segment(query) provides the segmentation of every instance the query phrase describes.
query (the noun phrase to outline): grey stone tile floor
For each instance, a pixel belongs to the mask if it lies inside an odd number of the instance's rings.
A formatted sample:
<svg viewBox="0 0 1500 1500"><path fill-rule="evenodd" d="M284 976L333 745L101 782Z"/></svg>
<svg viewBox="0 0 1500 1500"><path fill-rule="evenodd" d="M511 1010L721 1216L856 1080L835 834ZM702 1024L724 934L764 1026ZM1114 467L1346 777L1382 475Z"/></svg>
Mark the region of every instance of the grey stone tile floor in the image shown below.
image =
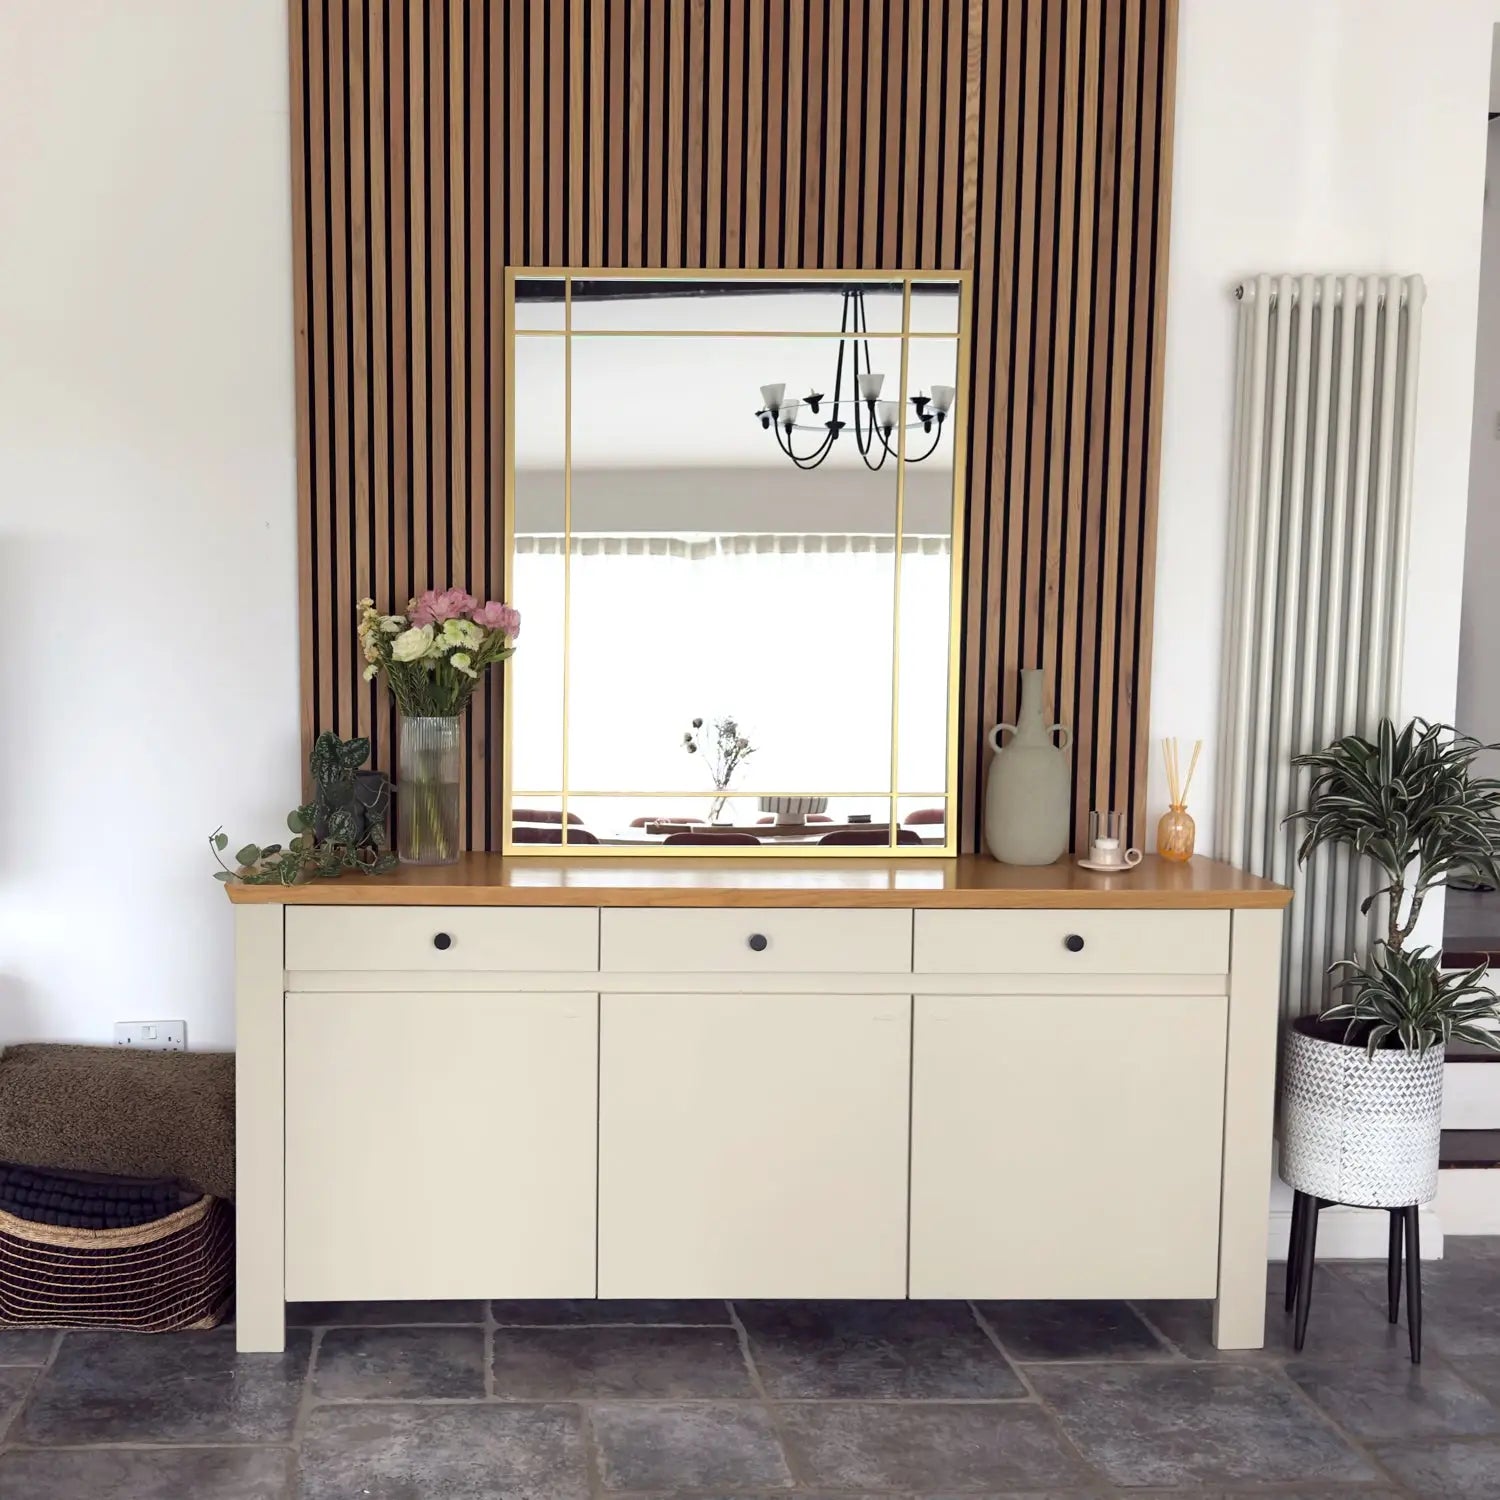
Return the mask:
<svg viewBox="0 0 1500 1500"><path fill-rule="evenodd" d="M1404 1327L1385 1323L1383 1266L1360 1262L1320 1265L1307 1349L1297 1356L1280 1302L1283 1267L1268 1268L1268 1347L1237 1354L1212 1349L1208 1303L465 1302L294 1306L284 1355L236 1356L232 1330L157 1337L0 1329L0 1500L638 1500L1002 1500L1500 1500L1500 1238L1448 1240L1446 1260L1424 1266L1428 1341L1422 1367L1409 1365Z"/></svg>

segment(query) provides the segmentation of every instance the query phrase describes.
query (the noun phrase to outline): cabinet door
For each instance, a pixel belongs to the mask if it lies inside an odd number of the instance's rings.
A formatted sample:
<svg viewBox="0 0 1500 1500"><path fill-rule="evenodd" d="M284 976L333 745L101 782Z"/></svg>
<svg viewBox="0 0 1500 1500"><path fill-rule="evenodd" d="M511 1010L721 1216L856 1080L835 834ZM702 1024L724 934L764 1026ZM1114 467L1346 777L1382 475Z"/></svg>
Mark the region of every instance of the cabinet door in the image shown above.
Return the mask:
<svg viewBox="0 0 1500 1500"><path fill-rule="evenodd" d="M900 1297L905 1295L910 997L813 994L618 994L601 998L600 1121L600 1295L606 1297Z"/></svg>
<svg viewBox="0 0 1500 1500"><path fill-rule="evenodd" d="M1203 1298L1216 1294L1227 1003L1223 996L917 996L914 1020L910 1292L914 1298Z"/></svg>
<svg viewBox="0 0 1500 1500"><path fill-rule="evenodd" d="M595 1221L597 998L594 994L457 993L289 993L286 1000L286 1281L290 1300L588 1297L595 1293Z"/></svg>

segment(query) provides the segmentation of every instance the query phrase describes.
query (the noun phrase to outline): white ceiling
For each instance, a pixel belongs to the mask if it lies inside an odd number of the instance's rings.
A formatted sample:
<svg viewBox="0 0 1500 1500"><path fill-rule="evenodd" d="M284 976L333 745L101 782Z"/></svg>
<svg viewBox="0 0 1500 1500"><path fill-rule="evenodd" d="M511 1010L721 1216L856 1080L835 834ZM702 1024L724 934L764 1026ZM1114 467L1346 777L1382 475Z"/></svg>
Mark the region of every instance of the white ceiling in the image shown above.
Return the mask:
<svg viewBox="0 0 1500 1500"><path fill-rule="evenodd" d="M755 418L762 383L785 381L788 397L817 389L831 398L839 342L830 338L725 337L694 333L690 336L573 338L573 463L575 467L786 467L773 437ZM842 299L836 289L814 294L767 294L573 303L574 329L653 330L720 328L776 330L838 329ZM564 430L564 340L518 334L515 355L516 450L518 468L557 468L562 462ZM884 395L899 395L900 340L873 331L900 329L900 295L867 297L871 359L886 378ZM934 383L956 385L957 339L911 340L907 384L911 395L928 391ZM912 330L946 332L956 327L956 297L913 296ZM531 303L517 308L520 327L561 326L559 305ZM851 430L844 434L828 465L860 465ZM797 432L799 452L816 444L821 433ZM844 395L853 395L852 375L846 370ZM931 440L918 431L909 438L924 445Z"/></svg>

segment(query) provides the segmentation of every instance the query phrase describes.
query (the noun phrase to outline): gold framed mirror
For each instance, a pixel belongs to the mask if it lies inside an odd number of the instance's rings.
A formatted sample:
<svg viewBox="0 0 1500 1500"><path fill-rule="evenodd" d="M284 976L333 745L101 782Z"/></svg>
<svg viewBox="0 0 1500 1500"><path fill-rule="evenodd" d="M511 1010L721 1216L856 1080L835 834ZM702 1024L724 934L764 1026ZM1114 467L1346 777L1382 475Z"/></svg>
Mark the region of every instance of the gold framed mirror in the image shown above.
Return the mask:
<svg viewBox="0 0 1500 1500"><path fill-rule="evenodd" d="M968 276L957 272L607 271L512 268L505 273L506 424L505 595L522 610L525 634L507 670L502 848L509 853L861 856L946 856L956 852L958 648L967 413Z"/></svg>

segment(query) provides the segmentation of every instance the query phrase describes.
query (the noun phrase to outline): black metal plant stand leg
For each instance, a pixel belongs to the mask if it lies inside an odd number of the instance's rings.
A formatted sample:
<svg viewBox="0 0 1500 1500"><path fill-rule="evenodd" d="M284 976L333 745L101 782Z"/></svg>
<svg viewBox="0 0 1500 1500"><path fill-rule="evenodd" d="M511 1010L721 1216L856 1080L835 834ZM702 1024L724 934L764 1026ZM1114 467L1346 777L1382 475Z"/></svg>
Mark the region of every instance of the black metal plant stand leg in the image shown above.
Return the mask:
<svg viewBox="0 0 1500 1500"><path fill-rule="evenodd" d="M1413 1363L1421 1363L1422 1320L1420 1266L1419 1204L1389 1209L1387 1280L1387 1311L1390 1324L1399 1321L1403 1260L1405 1273L1410 1354ZM1287 1269L1285 1303L1287 1311L1294 1313L1294 1348L1300 1352L1304 1347L1310 1308L1319 1214L1323 1208L1333 1206L1330 1200L1323 1200L1298 1191L1294 1195Z"/></svg>

